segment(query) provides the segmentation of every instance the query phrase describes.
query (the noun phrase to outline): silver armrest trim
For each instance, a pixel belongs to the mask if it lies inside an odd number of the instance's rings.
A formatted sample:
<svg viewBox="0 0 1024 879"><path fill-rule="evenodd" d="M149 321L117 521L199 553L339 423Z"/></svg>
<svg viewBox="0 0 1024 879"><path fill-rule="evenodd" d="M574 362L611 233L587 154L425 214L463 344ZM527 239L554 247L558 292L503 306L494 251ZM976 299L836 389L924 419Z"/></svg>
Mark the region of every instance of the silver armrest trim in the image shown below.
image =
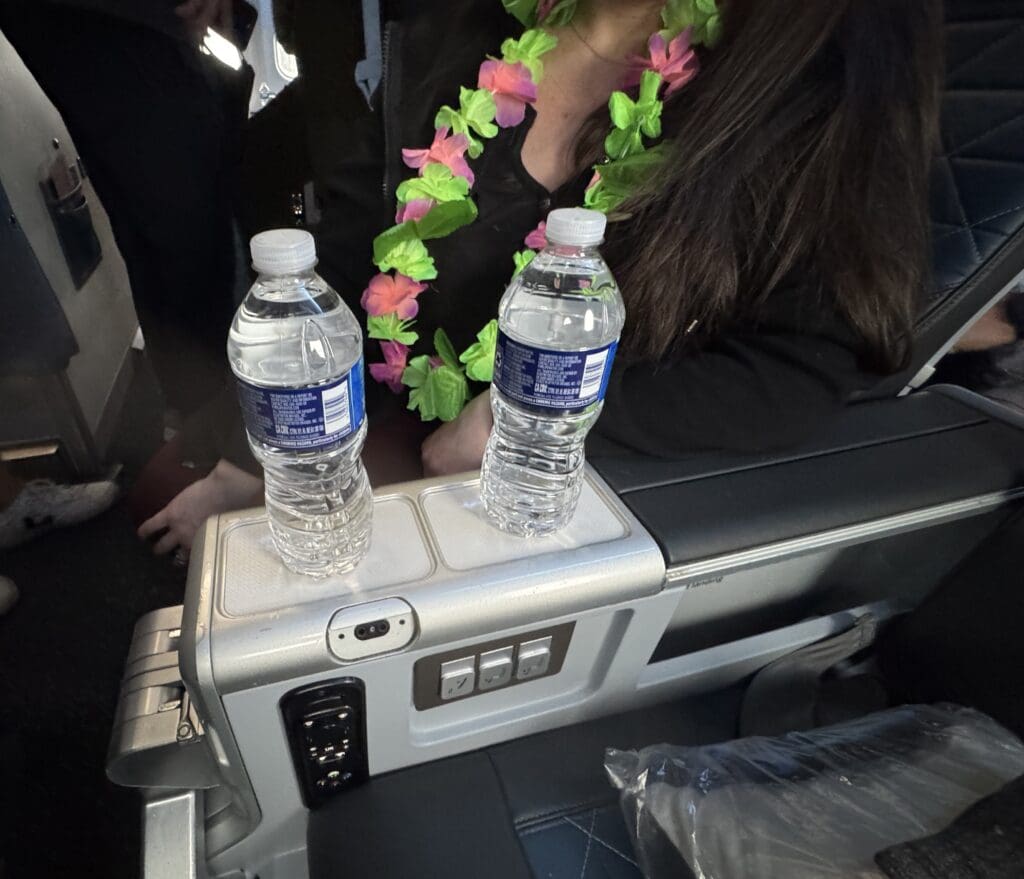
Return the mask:
<svg viewBox="0 0 1024 879"><path fill-rule="evenodd" d="M197 791L184 791L175 794L152 796L146 799L143 806L143 879L206 879L204 844L204 834L202 826L202 793Z"/></svg>

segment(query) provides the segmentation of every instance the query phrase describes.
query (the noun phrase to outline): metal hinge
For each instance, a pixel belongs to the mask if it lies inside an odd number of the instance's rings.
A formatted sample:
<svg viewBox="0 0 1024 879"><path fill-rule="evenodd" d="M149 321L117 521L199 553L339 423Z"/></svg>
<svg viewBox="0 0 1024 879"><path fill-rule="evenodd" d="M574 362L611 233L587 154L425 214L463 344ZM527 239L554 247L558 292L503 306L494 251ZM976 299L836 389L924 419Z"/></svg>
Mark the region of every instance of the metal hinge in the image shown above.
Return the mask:
<svg viewBox="0 0 1024 879"><path fill-rule="evenodd" d="M176 726L176 740L180 743L186 743L204 735L204 730L200 719L192 704L187 690L183 690L182 698L162 703L157 709L158 713L176 710L178 711L178 720Z"/></svg>

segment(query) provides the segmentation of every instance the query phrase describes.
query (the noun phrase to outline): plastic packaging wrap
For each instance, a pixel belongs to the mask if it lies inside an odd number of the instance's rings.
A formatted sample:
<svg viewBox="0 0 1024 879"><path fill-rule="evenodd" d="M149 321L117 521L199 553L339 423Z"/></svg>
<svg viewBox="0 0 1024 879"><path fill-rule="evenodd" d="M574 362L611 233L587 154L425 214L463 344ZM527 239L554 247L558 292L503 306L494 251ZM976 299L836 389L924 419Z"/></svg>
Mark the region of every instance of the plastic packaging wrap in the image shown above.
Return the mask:
<svg viewBox="0 0 1024 879"><path fill-rule="evenodd" d="M994 721L978 712L953 706L906 706L827 728L775 738L751 738L702 747L656 746L638 751L607 751L606 768L618 789L637 854L647 879L680 879L683 861L698 879L874 879L884 876L874 863L874 854L889 846L940 831L970 805L1024 773L1024 744Z"/></svg>

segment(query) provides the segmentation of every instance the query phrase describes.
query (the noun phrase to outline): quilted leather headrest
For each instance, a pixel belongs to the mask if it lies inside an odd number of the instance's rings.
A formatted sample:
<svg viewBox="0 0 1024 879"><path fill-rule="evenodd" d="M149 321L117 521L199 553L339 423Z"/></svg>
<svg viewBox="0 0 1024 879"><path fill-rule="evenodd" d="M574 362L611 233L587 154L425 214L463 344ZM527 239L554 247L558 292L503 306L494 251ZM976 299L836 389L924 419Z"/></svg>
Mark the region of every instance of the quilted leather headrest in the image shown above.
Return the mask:
<svg viewBox="0 0 1024 879"><path fill-rule="evenodd" d="M933 230L935 300L959 286L991 258L1024 226L1024 3L986 0L951 0L947 4L947 81L942 107L942 152L933 169L931 211Z"/></svg>

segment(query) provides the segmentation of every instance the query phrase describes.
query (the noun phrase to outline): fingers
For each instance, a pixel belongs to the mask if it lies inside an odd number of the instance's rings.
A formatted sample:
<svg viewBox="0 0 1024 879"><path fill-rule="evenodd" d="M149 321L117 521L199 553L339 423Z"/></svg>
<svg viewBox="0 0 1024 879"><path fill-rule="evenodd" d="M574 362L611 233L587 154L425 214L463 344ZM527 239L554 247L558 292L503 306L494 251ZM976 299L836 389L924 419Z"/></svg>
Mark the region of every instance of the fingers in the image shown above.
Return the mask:
<svg viewBox="0 0 1024 879"><path fill-rule="evenodd" d="M213 23L217 12L215 4L207 3L202 8L195 21L194 26L201 37L205 36L208 29Z"/></svg>
<svg viewBox="0 0 1024 879"><path fill-rule="evenodd" d="M203 4L204 0L187 0L175 8L175 14L184 19L193 19L198 13Z"/></svg>
<svg viewBox="0 0 1024 879"><path fill-rule="evenodd" d="M184 545L184 542L176 529L172 528L164 536L159 539L153 547L153 553L156 555L163 555L168 553L180 545Z"/></svg>
<svg viewBox="0 0 1024 879"><path fill-rule="evenodd" d="M201 41L205 32L205 25L200 24L200 17L204 0L188 0L175 8L175 13L183 20L185 28L189 35L197 41Z"/></svg>
<svg viewBox="0 0 1024 879"><path fill-rule="evenodd" d="M433 458L428 448L424 446L421 451L421 463L424 477L429 478L439 475L436 470Z"/></svg>
<svg viewBox="0 0 1024 879"><path fill-rule="evenodd" d="M232 9L231 0L187 0L175 8L175 13L184 20L188 29L196 39L202 40L210 26L215 24L219 28L223 26L223 22L227 21L227 29L222 31L222 35L231 35Z"/></svg>
<svg viewBox="0 0 1024 879"><path fill-rule="evenodd" d="M425 478L443 475L445 471L444 462L444 456L445 446L442 440L446 431L447 424L441 427L425 439L421 447L421 462Z"/></svg>
<svg viewBox="0 0 1024 879"><path fill-rule="evenodd" d="M149 519L142 523L137 530L137 535L140 539L147 540L160 531L169 526L169 516L167 508L165 507Z"/></svg>
<svg viewBox="0 0 1024 879"><path fill-rule="evenodd" d="M233 39L234 35L234 20L232 0L220 0L217 27L220 33L228 39Z"/></svg>
<svg viewBox="0 0 1024 879"><path fill-rule="evenodd" d="M171 523L171 515L166 507L143 523L137 530L137 536L144 540L151 540L159 535L153 546L154 555L164 555L181 545L187 546L188 544L182 537L181 528Z"/></svg>
<svg viewBox="0 0 1024 879"><path fill-rule="evenodd" d="M233 9L232 0L201 0L201 7L197 19L196 26L201 35L205 35L208 28L214 29L222 36L229 40L233 40Z"/></svg>

